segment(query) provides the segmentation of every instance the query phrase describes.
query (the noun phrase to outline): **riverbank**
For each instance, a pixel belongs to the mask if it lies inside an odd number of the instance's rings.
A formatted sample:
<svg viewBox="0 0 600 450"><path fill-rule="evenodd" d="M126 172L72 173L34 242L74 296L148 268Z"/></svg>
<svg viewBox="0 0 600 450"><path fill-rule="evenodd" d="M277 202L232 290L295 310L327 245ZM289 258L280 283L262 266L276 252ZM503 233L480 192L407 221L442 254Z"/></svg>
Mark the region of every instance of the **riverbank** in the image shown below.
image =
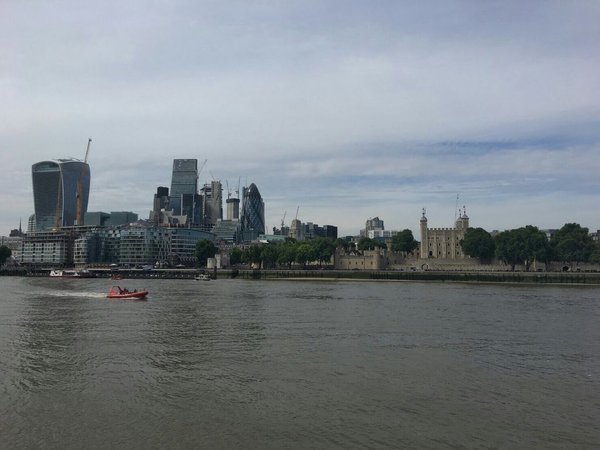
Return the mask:
<svg viewBox="0 0 600 450"><path fill-rule="evenodd" d="M600 285L600 273L574 272L488 272L420 271L346 271L324 270L219 270L216 276L228 278L261 279L296 279L329 280L415 281L448 282L501 283L561 284L576 285Z"/></svg>
<svg viewBox="0 0 600 450"><path fill-rule="evenodd" d="M263 280L278 279L313 280L402 281L496 283L560 284L565 285L600 285L600 272L514 272L458 271L385 271L297 270L220 269L203 271L196 269L156 269L152 270L130 269L121 269L117 271L108 269L89 269L90 276L101 278L109 278L117 275L125 279L149 278L170 279L193 279L198 273L206 272L213 278L225 279L232 278ZM0 275L11 276L32 276L43 277L48 276L48 271L39 271L35 272L22 269L10 271L0 271Z"/></svg>

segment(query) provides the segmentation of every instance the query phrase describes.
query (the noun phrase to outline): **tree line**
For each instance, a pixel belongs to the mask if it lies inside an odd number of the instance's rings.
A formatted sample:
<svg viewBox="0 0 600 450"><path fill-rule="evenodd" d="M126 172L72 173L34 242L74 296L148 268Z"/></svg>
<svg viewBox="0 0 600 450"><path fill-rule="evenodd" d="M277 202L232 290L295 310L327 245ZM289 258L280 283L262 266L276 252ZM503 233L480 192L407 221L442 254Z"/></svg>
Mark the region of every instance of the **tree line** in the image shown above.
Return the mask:
<svg viewBox="0 0 600 450"><path fill-rule="evenodd" d="M531 225L501 232L494 236L481 228L469 228L460 242L462 248L466 255L477 258L484 263L489 263L493 258L497 258L514 269L516 265L524 265L527 272L535 262L548 263L554 261L566 264L581 263L600 263L600 243L594 242L589 234L589 229L574 223L567 223L548 239L546 233Z"/></svg>
<svg viewBox="0 0 600 450"><path fill-rule="evenodd" d="M546 233L531 225L501 232L493 236L483 228L469 228L460 242L461 247L466 255L478 259L484 264L492 262L495 258L510 266L513 271L516 265L523 265L528 272L534 263L560 262L571 265L575 263L600 263L600 242L595 242L589 234L589 230L575 223L567 223L548 239ZM343 249L346 253L361 252L378 248L387 248L387 245L379 240L363 237L356 243L345 240L320 237L312 240L299 241L289 238L282 242L230 249L230 265L245 264L253 264L265 268L283 267L290 268L296 263L304 267L310 262L317 262L320 266L329 261L337 248ZM390 247L392 251L413 255L419 244L414 238L411 230L406 229L392 236ZM196 256L200 265L204 267L208 258L213 257L219 251L213 242L206 240L197 242Z"/></svg>
<svg viewBox="0 0 600 450"><path fill-rule="evenodd" d="M298 264L304 267L310 262L317 262L320 266L330 261L337 247L347 252L360 252L377 248L387 248L386 244L377 240L363 237L356 244L340 238L336 239L320 237L311 240L297 241L289 237L282 242L253 245L243 248L234 247L229 251L230 265L245 264L253 264L264 268L285 267L291 269L294 264ZM418 243L414 238L411 230L406 229L393 236L391 244L391 250L400 252L411 253L418 247ZM205 266L208 258L214 257L218 250L214 243L208 240L200 240L196 246L196 256L200 266Z"/></svg>

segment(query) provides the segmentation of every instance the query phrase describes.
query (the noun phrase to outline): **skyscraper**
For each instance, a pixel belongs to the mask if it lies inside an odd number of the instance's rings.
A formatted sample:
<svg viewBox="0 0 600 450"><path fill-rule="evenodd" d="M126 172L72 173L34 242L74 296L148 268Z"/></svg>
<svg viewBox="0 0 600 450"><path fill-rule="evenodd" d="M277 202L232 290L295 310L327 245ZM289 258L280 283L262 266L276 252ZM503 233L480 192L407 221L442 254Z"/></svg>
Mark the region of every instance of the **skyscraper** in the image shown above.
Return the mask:
<svg viewBox="0 0 600 450"><path fill-rule="evenodd" d="M205 184L202 189L204 224L208 227L213 227L219 220L223 218L222 197L222 185L220 181L213 180L210 184Z"/></svg>
<svg viewBox="0 0 600 450"><path fill-rule="evenodd" d="M198 179L198 170L197 159L175 159L173 162L172 180L170 194L170 207L175 215L187 215L188 224L196 224L200 222L200 209L201 205L199 201L197 181Z"/></svg>
<svg viewBox="0 0 600 450"><path fill-rule="evenodd" d="M265 216L264 203L258 189L253 182L249 187L243 189L242 218L241 217L244 240L256 239L261 234L265 234Z"/></svg>
<svg viewBox="0 0 600 450"><path fill-rule="evenodd" d="M87 210L90 185L90 169L87 163L73 159L59 159L57 160L39 162L32 166L32 173L35 219L35 231L41 231L65 226L82 225L84 215Z"/></svg>

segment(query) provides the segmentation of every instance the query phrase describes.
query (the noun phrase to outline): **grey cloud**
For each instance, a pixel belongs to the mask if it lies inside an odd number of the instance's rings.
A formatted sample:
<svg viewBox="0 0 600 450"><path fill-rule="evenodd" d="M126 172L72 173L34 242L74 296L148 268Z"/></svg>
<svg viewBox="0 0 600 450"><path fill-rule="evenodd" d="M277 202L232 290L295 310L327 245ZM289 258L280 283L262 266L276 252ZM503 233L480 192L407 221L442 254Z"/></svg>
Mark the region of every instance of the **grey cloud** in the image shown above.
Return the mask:
<svg viewBox="0 0 600 450"><path fill-rule="evenodd" d="M91 208L108 209L117 201L114 184L126 180L123 187L132 193L130 209L148 210L156 184L169 185L171 159L183 157L207 158L217 178L252 178L267 199L272 198L273 217L306 198L315 212L342 220L333 208L347 212L355 209L347 228L365 220L356 216L384 209L400 219L405 213L388 208L395 195L411 209L457 187L478 199L488 195L486 205L528 192L539 197L545 190L583 195L597 188L595 154L600 138L598 131L600 8L595 2L483 2L446 1L421 3L388 1L218 2L103 2L93 5L67 1L50 3L4 2L0 19L0 45L6 50L0 65L0 103L5 113L0 124L0 149L6 164L29 180L30 165L38 160L70 155L82 157L88 135L93 138ZM31 197L20 200L19 213L33 209ZM505 220L499 206L492 218ZM568 204L554 214L569 214ZM0 191L12 190L5 179Z"/></svg>

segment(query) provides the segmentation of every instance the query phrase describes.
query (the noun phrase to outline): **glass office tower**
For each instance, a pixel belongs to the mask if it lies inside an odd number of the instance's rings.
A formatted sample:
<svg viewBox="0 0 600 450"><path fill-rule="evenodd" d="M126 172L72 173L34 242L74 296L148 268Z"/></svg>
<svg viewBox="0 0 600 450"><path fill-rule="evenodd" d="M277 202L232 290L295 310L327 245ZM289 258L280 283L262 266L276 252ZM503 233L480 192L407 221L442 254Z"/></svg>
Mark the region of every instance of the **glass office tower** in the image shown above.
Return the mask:
<svg viewBox="0 0 600 450"><path fill-rule="evenodd" d="M173 215L187 215L189 223L196 224L200 222L200 211L201 205L199 201L197 184L198 178L198 172L197 159L175 159L173 162L172 180L170 194L170 207L173 211Z"/></svg>
<svg viewBox="0 0 600 450"><path fill-rule="evenodd" d="M42 231L65 226L82 225L84 215L87 210L90 186L90 169L88 164L74 159L61 159L53 161L45 161L37 163L32 166L32 173L35 219L35 231Z"/></svg>
<svg viewBox="0 0 600 450"><path fill-rule="evenodd" d="M261 234L265 234L265 218L264 203L258 189L253 182L248 188L243 188L242 220L241 218L244 240L250 240L255 239Z"/></svg>

